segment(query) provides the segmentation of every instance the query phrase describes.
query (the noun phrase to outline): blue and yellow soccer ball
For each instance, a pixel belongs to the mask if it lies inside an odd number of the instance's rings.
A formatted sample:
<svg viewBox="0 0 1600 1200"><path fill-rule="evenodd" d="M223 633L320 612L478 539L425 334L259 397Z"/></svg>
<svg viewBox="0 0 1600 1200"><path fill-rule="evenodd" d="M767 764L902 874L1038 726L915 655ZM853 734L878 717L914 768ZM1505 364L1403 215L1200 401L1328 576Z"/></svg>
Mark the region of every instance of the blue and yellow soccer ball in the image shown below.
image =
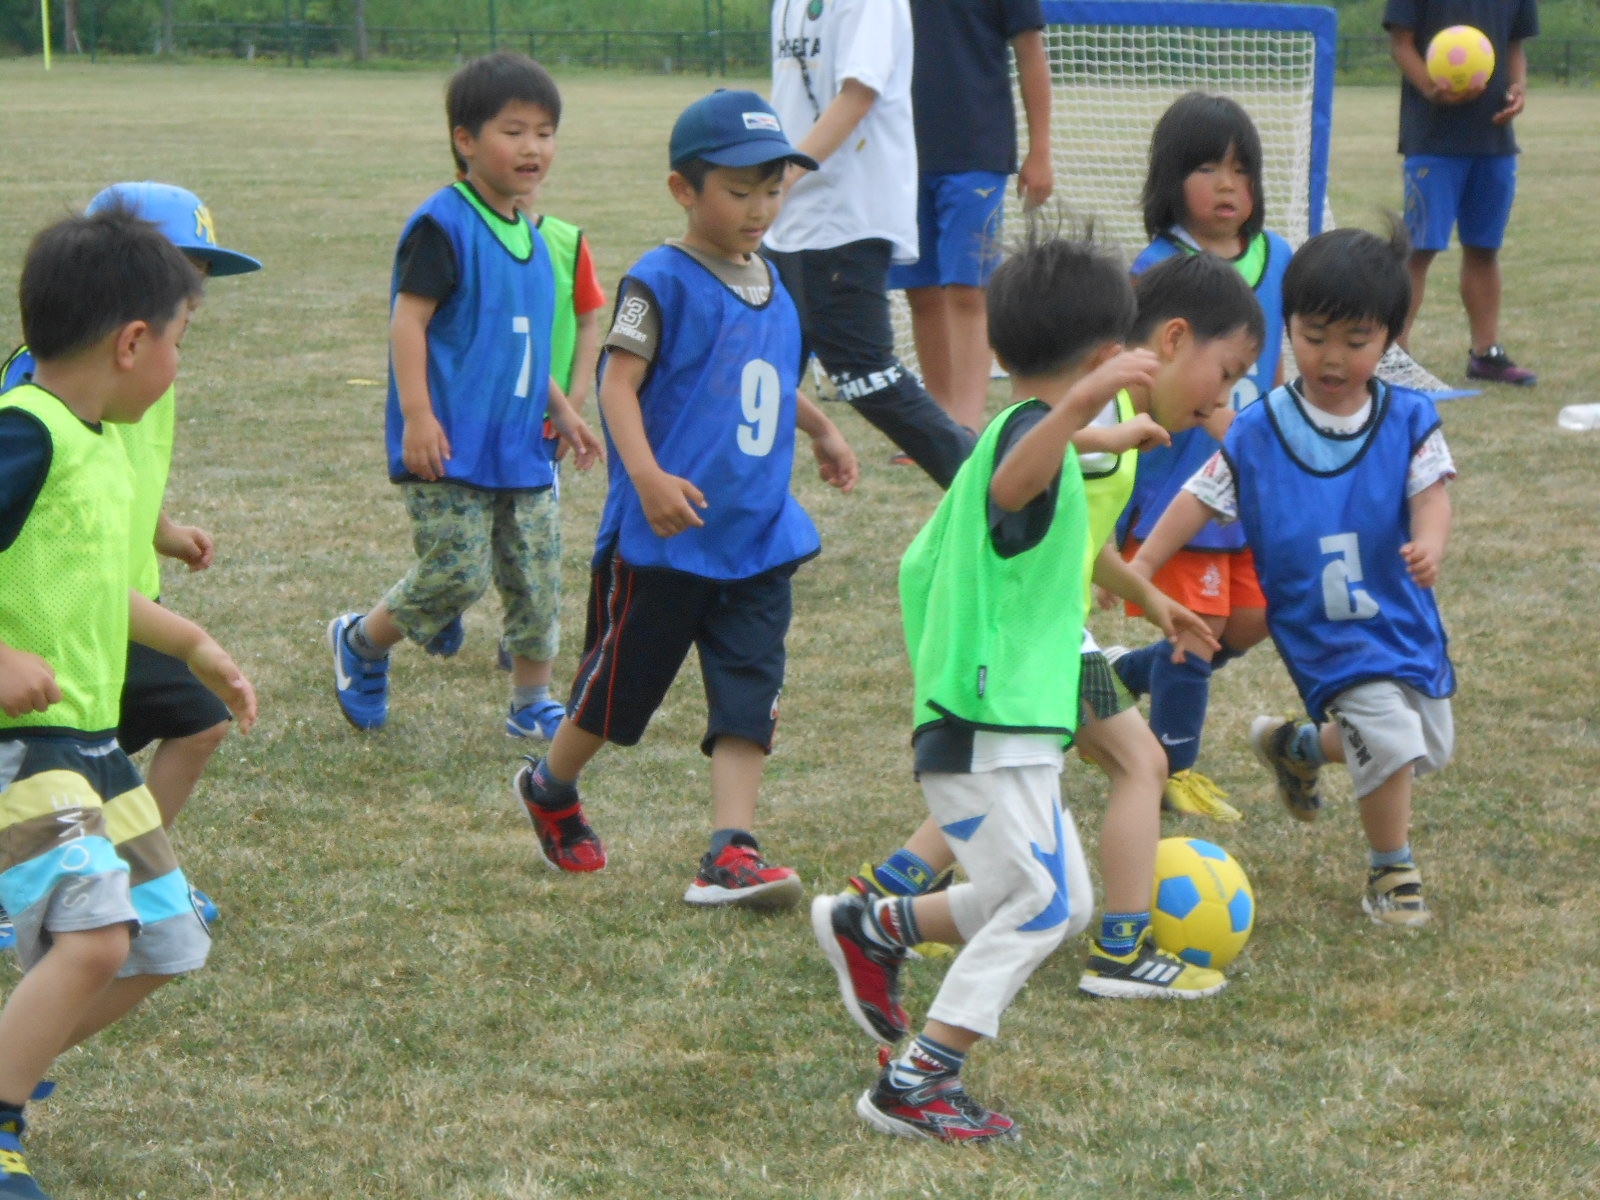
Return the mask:
<svg viewBox="0 0 1600 1200"><path fill-rule="evenodd" d="M1235 859L1219 846L1197 838L1169 837L1158 844L1152 912L1152 929L1157 946L1196 966L1223 969L1244 949L1254 923L1255 903L1249 879Z"/></svg>

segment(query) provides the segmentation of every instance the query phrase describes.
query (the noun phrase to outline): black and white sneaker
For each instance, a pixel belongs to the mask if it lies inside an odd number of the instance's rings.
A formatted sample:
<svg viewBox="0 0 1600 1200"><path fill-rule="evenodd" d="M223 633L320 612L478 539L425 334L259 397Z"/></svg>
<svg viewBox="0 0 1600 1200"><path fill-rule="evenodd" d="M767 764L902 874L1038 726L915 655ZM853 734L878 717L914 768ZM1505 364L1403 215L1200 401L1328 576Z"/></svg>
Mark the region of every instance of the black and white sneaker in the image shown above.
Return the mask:
<svg viewBox="0 0 1600 1200"><path fill-rule="evenodd" d="M1079 983L1079 990L1091 996L1110 998L1198 999L1216 994L1226 987L1227 981L1220 971L1194 965L1156 946L1151 932L1146 928L1129 954L1119 956L1110 954L1095 940Z"/></svg>

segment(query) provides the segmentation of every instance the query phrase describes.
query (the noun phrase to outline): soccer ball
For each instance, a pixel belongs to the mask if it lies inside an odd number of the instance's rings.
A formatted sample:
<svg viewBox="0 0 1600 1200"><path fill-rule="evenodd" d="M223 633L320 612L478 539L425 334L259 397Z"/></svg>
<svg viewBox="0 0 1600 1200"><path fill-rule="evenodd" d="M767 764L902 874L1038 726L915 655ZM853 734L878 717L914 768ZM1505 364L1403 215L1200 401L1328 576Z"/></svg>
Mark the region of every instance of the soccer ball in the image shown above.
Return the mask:
<svg viewBox="0 0 1600 1200"><path fill-rule="evenodd" d="M1198 838L1172 837L1162 839L1158 845L1152 912L1152 928L1156 945L1194 965L1219 969L1226 967L1245 946L1253 926L1255 903L1249 880L1237 862L1223 848Z"/></svg>
<svg viewBox="0 0 1600 1200"><path fill-rule="evenodd" d="M1432 38L1426 51L1426 66L1430 78L1452 93L1460 93L1486 84L1495 69L1495 52L1488 38L1478 29L1464 24L1443 29Z"/></svg>

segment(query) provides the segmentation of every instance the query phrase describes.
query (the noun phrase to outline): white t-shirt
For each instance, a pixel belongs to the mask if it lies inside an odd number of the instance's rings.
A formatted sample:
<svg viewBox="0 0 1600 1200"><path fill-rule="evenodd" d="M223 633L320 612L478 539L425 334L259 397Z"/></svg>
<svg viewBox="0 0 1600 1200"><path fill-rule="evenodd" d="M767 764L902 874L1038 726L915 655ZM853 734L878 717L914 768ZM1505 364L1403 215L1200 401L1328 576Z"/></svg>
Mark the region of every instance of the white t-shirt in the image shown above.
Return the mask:
<svg viewBox="0 0 1600 1200"><path fill-rule="evenodd" d="M1183 487L1212 510L1217 524L1227 524L1239 518L1237 488L1230 466L1219 450ZM1408 500L1439 481L1452 479L1457 475L1453 459L1441 430L1435 428L1415 452L1409 465L1406 492ZM1371 400L1355 413L1341 417L1315 408L1296 395L1296 400L1310 424L1326 433L1349 435L1364 428L1371 414Z"/></svg>
<svg viewBox="0 0 1600 1200"><path fill-rule="evenodd" d="M837 94L844 79L855 79L878 95L867 115L817 172L805 174L795 183L765 241L769 247L782 252L827 249L866 239L887 239L895 263L912 263L918 258L917 199L918 169L912 111L913 34L908 0L774 0L772 9L773 79L771 102L790 141L798 145Z"/></svg>

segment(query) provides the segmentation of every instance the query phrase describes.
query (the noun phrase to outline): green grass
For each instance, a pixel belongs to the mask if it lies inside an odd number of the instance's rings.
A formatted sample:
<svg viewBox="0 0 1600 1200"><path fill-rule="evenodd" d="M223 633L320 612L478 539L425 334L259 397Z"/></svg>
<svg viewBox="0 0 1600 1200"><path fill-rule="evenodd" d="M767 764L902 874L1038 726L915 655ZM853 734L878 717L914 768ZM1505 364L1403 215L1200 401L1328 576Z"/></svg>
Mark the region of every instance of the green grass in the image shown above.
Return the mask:
<svg viewBox="0 0 1600 1200"><path fill-rule="evenodd" d="M1600 584L1594 492L1600 436L1560 433L1555 410L1593 397L1599 176L1593 95L1538 89L1522 122L1522 188L1506 254L1505 342L1543 377L1536 391L1498 390L1443 410L1459 466L1456 532L1440 590L1461 678L1458 762L1419 790L1414 839L1441 921L1425 936L1387 937L1360 914L1361 834L1345 800L1309 830L1283 818L1242 742L1253 713L1294 708L1291 685L1268 647L1218 677L1202 766L1234 794L1248 820L1218 834L1253 876L1261 919L1224 995L1184 1009L1085 1002L1075 994L1080 945L1047 962L970 1068L973 1089L1026 1126L1021 1148L972 1154L890 1141L863 1129L849 1108L874 1071L871 1048L845 1017L804 918L692 912L679 901L708 825L698 682L688 670L640 748L603 754L585 784L613 865L599 878L560 878L536 863L530 832L507 792L519 749L499 734L506 682L493 671L494 603L471 613L466 650L451 663L397 653L390 729L358 736L336 715L320 635L331 614L372 603L411 558L403 510L382 472L380 388L351 381L382 379L388 263L403 218L448 175L439 96L445 74L304 72L0 64L0 275L14 279L31 232L118 178L178 180L208 199L223 242L261 257L262 274L216 281L186 340L170 510L216 535L219 561L206 575L168 577L168 603L214 630L253 675L263 704L257 732L227 741L177 831L179 853L224 911L211 966L57 1066L62 1089L34 1112L33 1163L59 1197L1015 1197L1582 1197L1600 1194L1596 779L1600 774L1592 610ZM826 553L799 575L783 725L764 794L761 827L771 853L826 889L921 819L907 748L908 681L893 590L897 556L937 499L853 413L835 411L866 467L858 493L839 498L799 469L796 488L822 527ZM564 80L569 108L547 206L589 228L608 287L635 256L679 227L663 185L666 129L704 80L585 76ZM1338 95L1333 205L1352 222L1399 202L1392 88ZM1458 382L1467 344L1450 254L1441 257L1415 345L1422 362ZM568 641L557 673L570 679L601 479L579 476L566 487ZM1064 783L1090 843L1102 810L1102 780L1075 763ZM941 970L914 968L910 1004L924 1012ZM0 298L0 338L17 335L12 291ZM1111 617L1096 626L1106 642L1143 635Z"/></svg>

